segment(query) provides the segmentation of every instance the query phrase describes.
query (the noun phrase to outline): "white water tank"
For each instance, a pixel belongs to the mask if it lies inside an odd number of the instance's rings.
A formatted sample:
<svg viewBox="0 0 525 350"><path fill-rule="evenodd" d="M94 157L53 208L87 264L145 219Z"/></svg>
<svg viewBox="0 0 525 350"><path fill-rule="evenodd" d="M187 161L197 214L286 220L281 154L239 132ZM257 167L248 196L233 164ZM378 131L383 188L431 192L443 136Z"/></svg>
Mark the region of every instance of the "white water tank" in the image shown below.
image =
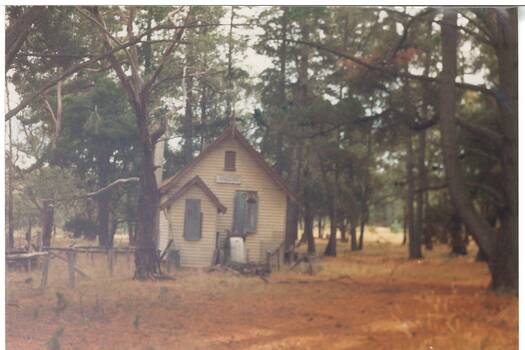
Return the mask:
<svg viewBox="0 0 525 350"><path fill-rule="evenodd" d="M246 253L245 249L244 240L242 237L230 237L230 258L232 262L245 263L246 263Z"/></svg>

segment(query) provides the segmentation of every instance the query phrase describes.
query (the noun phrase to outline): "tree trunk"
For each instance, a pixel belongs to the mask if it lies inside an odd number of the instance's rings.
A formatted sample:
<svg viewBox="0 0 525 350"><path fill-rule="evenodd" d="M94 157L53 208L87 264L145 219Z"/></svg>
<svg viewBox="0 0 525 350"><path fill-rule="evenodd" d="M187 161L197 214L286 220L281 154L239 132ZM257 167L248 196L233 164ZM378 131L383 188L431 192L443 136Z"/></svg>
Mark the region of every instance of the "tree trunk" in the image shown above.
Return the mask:
<svg viewBox="0 0 525 350"><path fill-rule="evenodd" d="M495 10L491 11L497 19L498 41L497 50L499 81L504 99L499 101L500 118L498 118L501 131L503 132L503 144L501 148L502 170L504 181L503 187L506 206L502 209L501 222L501 230L495 246L495 255L491 262L493 267L492 284L493 288L497 289L518 291L518 232L518 91L518 79L517 8L511 8L507 10L508 18Z"/></svg>
<svg viewBox="0 0 525 350"><path fill-rule="evenodd" d="M110 216L110 221L109 240L109 246L112 247L114 246L114 239L116 232L118 228L118 219L112 212Z"/></svg>
<svg viewBox="0 0 525 350"><path fill-rule="evenodd" d="M356 229L357 231L357 226L355 222L353 220L350 224L351 243L351 250L353 251L357 251L359 248L357 242L357 234Z"/></svg>
<svg viewBox="0 0 525 350"><path fill-rule="evenodd" d="M454 214L451 219L450 227L451 241L452 251L450 252L454 255L466 255L467 251L464 238L462 234L462 226L461 219L458 214Z"/></svg>
<svg viewBox="0 0 525 350"><path fill-rule="evenodd" d="M128 220L126 224L127 225L128 237L128 241L130 246L132 246L136 243L135 242L134 223L132 221Z"/></svg>
<svg viewBox="0 0 525 350"><path fill-rule="evenodd" d="M337 242L336 238L337 232L337 205L338 181L337 168L334 175L334 181L331 195L330 208L330 233L329 240L324 253L325 256L337 256Z"/></svg>
<svg viewBox="0 0 525 350"><path fill-rule="evenodd" d="M406 223L408 235L409 255L409 259L420 259L422 258L420 237L415 229L414 220L414 181L413 166L412 131L407 129L406 145L407 149L406 163L407 181L407 204Z"/></svg>
<svg viewBox="0 0 525 350"><path fill-rule="evenodd" d="M316 249L315 248L315 243L313 234L314 220L314 216L310 206L309 205L305 205L304 218L304 233L308 245L308 249L307 250L308 254L315 254Z"/></svg>
<svg viewBox="0 0 525 350"><path fill-rule="evenodd" d="M7 195L8 193L7 202L7 219L8 223L7 240L7 245L8 249L14 249L14 230L13 195L14 190L13 181L13 158L12 135L12 129L11 120L9 120L8 125L9 148L9 152L7 157L8 167L8 172Z"/></svg>
<svg viewBox="0 0 525 350"><path fill-rule="evenodd" d="M137 222L135 242L136 249L135 258L135 264L136 268L134 277L137 279L146 279L151 278L153 274L157 272L158 260L157 251L155 243L155 230L157 226L158 209L160 200L154 169L154 158L153 145L151 141L148 126L148 111L143 109L142 113L136 113L142 151L141 170L137 216Z"/></svg>
<svg viewBox="0 0 525 350"><path fill-rule="evenodd" d="M368 222L369 216L369 208L370 186L370 165L372 157L372 124L370 124L368 129L367 140L367 150L365 170L364 181L363 196L361 205L360 226L360 231L358 249L362 250L364 246L364 237L365 227Z"/></svg>
<svg viewBox="0 0 525 350"><path fill-rule="evenodd" d="M341 224L339 226L340 234L340 238L341 242L348 242L348 239L346 233L347 225L344 219L342 221L341 219Z"/></svg>
<svg viewBox="0 0 525 350"><path fill-rule="evenodd" d="M280 37L279 56L279 77L278 94L280 111L284 113L285 107L287 103L286 92L286 81L287 77L286 73L287 51L287 42L288 20L288 7L284 6L281 8L283 12L281 19ZM276 136L276 150L277 150L275 167L278 173L282 175L286 167L286 153L284 150L284 135L282 132L278 132Z"/></svg>
<svg viewBox="0 0 525 350"><path fill-rule="evenodd" d="M421 190L416 193L416 214L415 227L417 236L424 239L424 243L427 250L432 250L432 242L431 237L425 225L425 216L424 218L425 208L424 191ZM427 175L427 171L425 163L426 143L426 131L424 130L419 132L418 137L417 171L418 177L418 188L421 189L428 187Z"/></svg>
<svg viewBox="0 0 525 350"><path fill-rule="evenodd" d="M358 246L358 250L362 250L364 247L364 236L365 226L368 219L368 212L365 219L361 218L360 225L360 230Z"/></svg>
<svg viewBox="0 0 525 350"><path fill-rule="evenodd" d="M288 201L287 208L286 226L285 249L286 254L285 258L288 262L288 256L298 237L299 206L298 202ZM293 160L290 165L291 166L288 184L292 192L298 193L300 188L300 159L302 156L302 148L296 144L293 147Z"/></svg>
<svg viewBox="0 0 525 350"><path fill-rule="evenodd" d="M322 239L324 238L323 231L323 227L324 227L323 223L323 219L321 215L319 215L318 218L318 238Z"/></svg>
<svg viewBox="0 0 525 350"><path fill-rule="evenodd" d="M42 245L45 247L51 247L51 238L53 226L54 212L54 205L52 200L47 199L42 201L42 213L41 211L42 219Z"/></svg>
<svg viewBox="0 0 525 350"><path fill-rule="evenodd" d="M110 204L111 194L109 191L105 191L96 197L97 203L97 221L99 241L99 246L107 247L111 246L110 234L109 232ZM97 162L99 181L99 187L102 188L109 184L110 168L110 154L103 151L97 154Z"/></svg>
<svg viewBox="0 0 525 350"><path fill-rule="evenodd" d="M474 235L481 248L486 252L489 258L489 266L492 278L491 287L495 289L518 291L517 240L518 231L517 224L517 113L517 79L516 75L517 61L517 51L515 45L515 31L506 39L508 51L503 54L498 51L498 63L500 70L500 84L506 97L507 105L500 105L502 129L504 135L502 161L504 178L504 195L507 202L506 215L502 215L501 232L499 236L490 225L474 208L466 191L458 160L458 148L455 133L454 119L456 111L456 92L454 83L457 71L457 52L458 34L456 25L457 21L457 12L450 10L445 12L441 31L442 35L443 70L440 76L440 88L439 95L441 139L444 157L445 170L450 193L457 211L470 232ZM516 24L515 10L510 17L510 23Z"/></svg>
<svg viewBox="0 0 525 350"><path fill-rule="evenodd" d="M183 86L184 84L185 111L183 123L183 135L184 139L183 146L183 158L186 165L193 159L193 78L190 73L188 73L189 68L193 68L194 63L193 50L193 46L189 44L186 61L186 65L184 68L184 78Z"/></svg>

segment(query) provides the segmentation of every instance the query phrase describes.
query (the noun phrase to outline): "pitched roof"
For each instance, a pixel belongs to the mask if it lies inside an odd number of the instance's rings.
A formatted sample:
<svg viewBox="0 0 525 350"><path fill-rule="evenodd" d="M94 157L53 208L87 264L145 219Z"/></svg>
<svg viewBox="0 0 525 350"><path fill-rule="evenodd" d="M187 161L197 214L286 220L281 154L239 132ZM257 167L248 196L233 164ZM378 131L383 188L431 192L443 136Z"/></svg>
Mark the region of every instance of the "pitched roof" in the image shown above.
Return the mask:
<svg viewBox="0 0 525 350"><path fill-rule="evenodd" d="M160 208L164 209L169 207L193 186L199 187L207 196L217 208L220 213L225 213L227 209L220 201L217 197L199 176L195 176L180 188L168 198L165 202L161 203Z"/></svg>
<svg viewBox="0 0 525 350"><path fill-rule="evenodd" d="M159 187L161 195L164 194L197 164L210 153L226 141L232 139L238 141L242 148L246 150L251 157L264 171L279 189L286 193L292 200L297 200L296 194L289 190L287 186L280 176L264 159L259 152L256 151L236 127L229 127L211 144L207 147L194 159L175 175L163 181Z"/></svg>

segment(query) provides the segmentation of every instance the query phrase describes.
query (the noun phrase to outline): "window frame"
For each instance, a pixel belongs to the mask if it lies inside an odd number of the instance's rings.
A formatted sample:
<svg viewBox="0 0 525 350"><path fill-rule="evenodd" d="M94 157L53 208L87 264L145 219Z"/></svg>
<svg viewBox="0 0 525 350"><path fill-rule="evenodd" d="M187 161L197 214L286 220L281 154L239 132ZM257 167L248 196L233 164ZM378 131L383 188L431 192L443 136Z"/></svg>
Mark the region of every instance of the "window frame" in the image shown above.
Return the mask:
<svg viewBox="0 0 525 350"><path fill-rule="evenodd" d="M236 190L234 198L234 214L232 220L232 232L234 236L246 237L248 235L257 233L258 220L259 212L259 204L260 200L257 191L241 190ZM242 207L244 211L240 214L237 214L238 211L237 206L237 201L236 199L240 192L246 194L246 199ZM239 220L236 215L242 215L242 223L240 233L238 227L236 227L237 220ZM254 219L254 225L248 229L249 222L251 221L251 218ZM250 202L255 198L255 202Z"/></svg>
<svg viewBox="0 0 525 350"><path fill-rule="evenodd" d="M227 150L226 152L225 150L224 163L224 170L227 171L236 171L236 152L231 150Z"/></svg>
<svg viewBox="0 0 525 350"><path fill-rule="evenodd" d="M185 200L184 215L183 230L182 234L185 241L199 241L202 239L203 235L202 228L203 230L203 220L202 203L201 199L197 198L186 198ZM199 215L199 232L198 237L193 238L193 237L189 235L189 232L187 232L187 226L189 231L189 224L187 224L187 220L189 220L188 215L188 202L190 201L194 201L198 203Z"/></svg>

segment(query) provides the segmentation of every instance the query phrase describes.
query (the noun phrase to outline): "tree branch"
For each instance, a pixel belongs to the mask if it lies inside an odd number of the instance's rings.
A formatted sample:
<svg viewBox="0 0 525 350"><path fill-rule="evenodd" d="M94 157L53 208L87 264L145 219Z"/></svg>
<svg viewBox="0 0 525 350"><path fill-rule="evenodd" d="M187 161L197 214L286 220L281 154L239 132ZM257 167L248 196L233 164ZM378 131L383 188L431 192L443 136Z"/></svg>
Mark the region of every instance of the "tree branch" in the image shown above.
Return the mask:
<svg viewBox="0 0 525 350"><path fill-rule="evenodd" d="M141 38L147 35L147 31L132 41L111 49L102 54L91 59L66 69L63 73L45 83L33 93L26 97L14 108L6 113L5 120L7 121L13 117L19 112L29 105L35 98L41 95L50 88L54 86L59 82L94 63L107 58L117 52L140 42Z"/></svg>
<svg viewBox="0 0 525 350"><path fill-rule="evenodd" d="M349 54L341 52L332 48L327 47L318 43L309 42L301 40L295 40L287 39L288 42L310 46L319 50L331 53L337 56L345 58L366 68L382 72L393 77L401 77L426 82L438 83L438 79L422 75L418 75L406 72L393 70L385 66L373 64L367 62L361 59ZM501 98L496 93L493 89L490 89L483 85L478 85L459 82L455 82L456 87L463 89L475 91L495 97L500 102Z"/></svg>
<svg viewBox="0 0 525 350"><path fill-rule="evenodd" d="M55 199L52 200L56 201L65 201L81 199L93 197L95 197L99 195L108 191L114 187L129 183L137 182L139 181L139 177L130 177L132 178L128 178L120 179L116 180L102 188L96 191L70 197L66 197Z"/></svg>
<svg viewBox="0 0 525 350"><path fill-rule="evenodd" d="M488 128L484 127L474 124L468 122L460 118L456 117L455 120L457 124L477 137L484 140L488 140L496 146L500 148L503 143L503 136L496 132Z"/></svg>

